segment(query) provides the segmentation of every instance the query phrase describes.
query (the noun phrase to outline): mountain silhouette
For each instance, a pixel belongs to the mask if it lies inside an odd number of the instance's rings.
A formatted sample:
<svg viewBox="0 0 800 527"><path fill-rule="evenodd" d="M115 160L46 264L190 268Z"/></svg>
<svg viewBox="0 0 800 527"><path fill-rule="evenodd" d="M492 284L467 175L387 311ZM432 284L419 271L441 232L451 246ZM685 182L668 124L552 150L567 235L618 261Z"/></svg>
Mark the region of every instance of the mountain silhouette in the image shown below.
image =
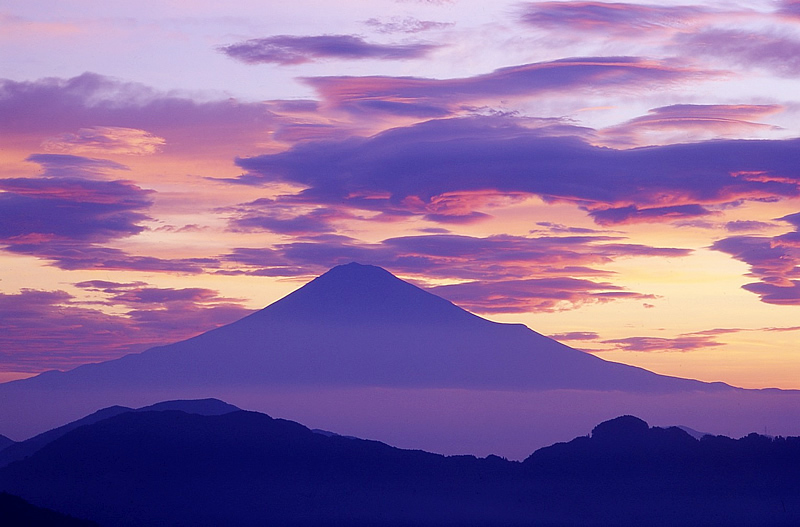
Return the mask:
<svg viewBox="0 0 800 527"><path fill-rule="evenodd" d="M241 320L190 339L107 362L82 366L63 374L52 374L16 383L42 383L55 386L154 387L279 384L286 385L373 386L511 389L605 389L648 392L727 389L725 385L661 376L637 367L609 362L558 343L519 324L494 323L470 313L441 298L397 278L379 267L351 263L334 268L286 297Z"/></svg>
<svg viewBox="0 0 800 527"><path fill-rule="evenodd" d="M419 451L398 449L379 442L316 433L299 424L254 412L236 411L220 415L199 415L173 410L128 412L71 430L27 458L0 469L0 489L21 496L38 506L93 520L107 527L134 525L287 525L291 526L362 525L581 526L698 525L786 526L800 523L800 438L771 438L753 434L738 440L711 435L699 441L680 429L651 427L637 417L625 416L597 425L590 435L535 451L522 463L496 457L446 456Z"/></svg>
<svg viewBox="0 0 800 527"><path fill-rule="evenodd" d="M0 451L1 451L7 447L15 443L15 441L11 440L12 439L5 437L7 436L0 435Z"/></svg>
<svg viewBox="0 0 800 527"><path fill-rule="evenodd" d="M161 399L222 398L244 407L295 415L317 428L382 439L405 446L450 453L498 453L519 459L528 454L527 436L538 447L571 437L599 421L619 414L636 413L653 422L679 422L716 433L739 434L766 427L788 436L800 432L800 392L743 390L726 385L660 375L637 367L611 362L566 346L523 325L492 322L468 312L450 302L402 280L379 267L354 263L335 267L267 307L240 320L189 339L101 363L84 365L66 372L47 372L32 378L0 384L0 432L19 441L106 406L141 407Z"/></svg>
<svg viewBox="0 0 800 527"><path fill-rule="evenodd" d="M4 492L0 492L0 525L7 527L98 527L97 523L78 519L49 510L32 505L21 498Z"/></svg>
<svg viewBox="0 0 800 527"><path fill-rule="evenodd" d="M134 409L117 405L99 410L85 417L20 442L13 443L4 449L0 450L0 468L14 461L26 458L50 443L71 431L85 425L89 425L126 412L177 410L192 414L207 415L219 415L240 410L237 407L216 399L204 399L200 400L184 400L166 401L138 409Z"/></svg>

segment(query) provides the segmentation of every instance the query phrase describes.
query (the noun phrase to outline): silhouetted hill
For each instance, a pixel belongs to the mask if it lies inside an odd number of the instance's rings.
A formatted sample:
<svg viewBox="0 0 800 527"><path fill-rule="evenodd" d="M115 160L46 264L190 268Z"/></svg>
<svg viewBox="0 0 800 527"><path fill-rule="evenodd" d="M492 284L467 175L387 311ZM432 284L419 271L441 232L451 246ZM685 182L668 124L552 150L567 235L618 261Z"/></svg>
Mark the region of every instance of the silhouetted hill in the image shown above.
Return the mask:
<svg viewBox="0 0 800 527"><path fill-rule="evenodd" d="M57 428L48 431L21 442L14 443L7 448L0 450L0 468L14 461L22 459L31 455L49 443L78 427L94 423L126 412L137 411L153 411L176 410L203 415L218 415L239 410L237 407L216 399L202 399L200 400L186 400L166 401L138 409L134 409L118 405L102 409L90 415Z"/></svg>
<svg viewBox="0 0 800 527"><path fill-rule="evenodd" d="M219 416L202 416L173 411L127 413L71 431L27 459L0 469L0 487L37 498L37 503L77 515L88 516L104 525L260 525L271 523L282 525L376 524L404 525L421 521L433 525L455 521L467 524L475 517L484 525L490 517L504 517L505 499L477 500L474 504L460 503L465 488L476 489L480 477L510 479L508 471L496 475L496 462L469 458L449 458L424 452L399 450L381 443L314 433L298 424L243 410ZM493 494L495 486L490 484L484 491Z"/></svg>
<svg viewBox="0 0 800 527"><path fill-rule="evenodd" d="M600 516L614 517L616 508L623 506L630 524L653 525L794 525L800 521L800 437L773 438L752 434L738 440L707 435L698 440L678 427L663 428L651 427L634 416L623 416L596 426L591 435L537 450L523 462L529 470L550 481L554 504L567 507L571 500L581 500L584 509Z"/></svg>
<svg viewBox="0 0 800 527"><path fill-rule="evenodd" d="M7 437L2 435L0 435L0 451L1 451L7 447L15 443L16 442Z"/></svg>
<svg viewBox="0 0 800 527"><path fill-rule="evenodd" d="M221 415L241 410L240 408L215 398L183 400L166 401L143 407L136 409L137 412L150 411L158 411L175 410L193 414L204 415L208 416L213 415Z"/></svg>
<svg viewBox="0 0 800 527"><path fill-rule="evenodd" d="M85 417L54 429L42 433L26 440L18 442L0 451L0 467L5 466L14 461L19 460L31 455L49 443L69 432L81 426L94 423L122 413L132 411L132 409L122 406L112 406L98 411Z"/></svg>
<svg viewBox="0 0 800 527"><path fill-rule="evenodd" d="M96 523L67 516L51 510L37 507L16 496L0 491L0 524L4 527L98 527Z"/></svg>
<svg viewBox="0 0 800 527"><path fill-rule="evenodd" d="M677 428L652 428L636 417L625 416L598 425L590 435L538 450L522 463L491 456L481 459L470 456L447 456L399 449L377 442L316 433L296 423L245 410L209 416L167 411L128 412L70 431L28 458L0 469L0 487L42 506L91 519L105 526L140 525L288 525L427 525L558 526L708 525L775 526L800 524L800 438L772 439L754 434L739 440L709 436L699 441Z"/></svg>

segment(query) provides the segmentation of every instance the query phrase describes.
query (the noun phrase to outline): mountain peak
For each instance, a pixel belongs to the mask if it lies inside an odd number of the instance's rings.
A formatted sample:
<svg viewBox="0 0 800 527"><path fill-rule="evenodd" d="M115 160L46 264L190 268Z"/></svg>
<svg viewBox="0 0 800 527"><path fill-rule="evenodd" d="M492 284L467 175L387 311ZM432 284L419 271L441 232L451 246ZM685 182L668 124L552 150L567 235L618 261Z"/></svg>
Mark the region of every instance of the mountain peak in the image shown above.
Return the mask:
<svg viewBox="0 0 800 527"><path fill-rule="evenodd" d="M608 440L615 441L623 439L628 440L643 436L648 432L649 426L645 421L637 417L630 415L625 415L604 422L597 425L592 431L591 438L605 441Z"/></svg>
<svg viewBox="0 0 800 527"><path fill-rule="evenodd" d="M323 323L373 324L380 323L402 324L406 323L443 324L479 318L447 301L398 278L388 271L380 267L352 262L331 269L294 292L264 309L261 313L276 317L288 317L294 320L312 320Z"/></svg>

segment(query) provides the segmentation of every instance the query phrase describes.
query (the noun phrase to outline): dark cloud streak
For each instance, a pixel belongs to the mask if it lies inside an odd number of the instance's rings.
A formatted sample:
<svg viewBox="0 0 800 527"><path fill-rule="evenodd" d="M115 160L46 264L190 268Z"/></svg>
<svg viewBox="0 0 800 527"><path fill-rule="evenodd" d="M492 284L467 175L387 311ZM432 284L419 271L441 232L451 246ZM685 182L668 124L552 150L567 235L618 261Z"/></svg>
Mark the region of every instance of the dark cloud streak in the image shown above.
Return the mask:
<svg viewBox="0 0 800 527"><path fill-rule="evenodd" d="M272 63L282 65L292 65L305 63L327 58L354 60L370 59L387 60L403 60L421 58L439 46L421 43L411 44L396 44L392 45L369 43L359 37L351 35L332 35L310 36L277 35L270 37L254 39L222 47L220 51L232 58L248 64Z"/></svg>
<svg viewBox="0 0 800 527"><path fill-rule="evenodd" d="M413 112L415 108L426 108L429 113L435 109L452 112L467 104L512 97L524 98L544 94L557 94L569 91L580 93L615 89L628 92L656 84L662 89L674 83L715 78L719 73L636 57L579 57L500 68L490 73L464 78L442 79L376 76L360 77L337 76L305 78L306 82L316 89L328 104L354 112L377 110L404 115ZM374 107L376 102L392 105Z"/></svg>

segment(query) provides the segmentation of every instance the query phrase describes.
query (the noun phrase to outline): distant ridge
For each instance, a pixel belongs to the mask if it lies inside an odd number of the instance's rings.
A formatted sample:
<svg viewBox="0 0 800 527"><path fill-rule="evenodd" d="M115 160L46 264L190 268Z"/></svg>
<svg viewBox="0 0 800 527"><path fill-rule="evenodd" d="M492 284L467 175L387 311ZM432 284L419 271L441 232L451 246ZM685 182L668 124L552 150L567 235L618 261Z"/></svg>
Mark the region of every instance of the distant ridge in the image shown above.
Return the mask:
<svg viewBox="0 0 800 527"><path fill-rule="evenodd" d="M15 443L13 440L2 435L0 435L0 451L1 451L7 447Z"/></svg>
<svg viewBox="0 0 800 527"><path fill-rule="evenodd" d="M51 510L34 506L21 498L4 492L0 492L0 522L5 527L99 527L96 523L67 516Z"/></svg>
<svg viewBox="0 0 800 527"><path fill-rule="evenodd" d="M241 409L217 399L202 399L200 400L184 400L166 401L137 409L117 405L99 410L85 417L20 442L13 443L6 448L0 450L0 467L3 467L14 461L20 460L33 454L48 444L77 428L95 423L128 412L161 411L169 411L173 410L200 415L221 415Z"/></svg>
<svg viewBox="0 0 800 527"><path fill-rule="evenodd" d="M38 505L93 520L106 527L141 525L312 526L415 526L467 525L476 527L539 526L613 527L726 525L784 527L800 525L800 438L770 438L754 434L738 440L710 435L699 441L677 427L657 428L630 414L598 424L590 435L537 450L521 463L496 457L444 456L417 450L403 450L378 442L315 432L299 424L254 412L236 411L214 416L166 410L122 413L69 431L26 459L0 469L0 487Z"/></svg>
<svg viewBox="0 0 800 527"><path fill-rule="evenodd" d="M152 411L166 411L175 410L193 414L210 416L211 415L222 415L240 410L240 408L215 398L205 398L207 399L183 400L178 400L166 401L143 407L136 409L137 412Z"/></svg>

